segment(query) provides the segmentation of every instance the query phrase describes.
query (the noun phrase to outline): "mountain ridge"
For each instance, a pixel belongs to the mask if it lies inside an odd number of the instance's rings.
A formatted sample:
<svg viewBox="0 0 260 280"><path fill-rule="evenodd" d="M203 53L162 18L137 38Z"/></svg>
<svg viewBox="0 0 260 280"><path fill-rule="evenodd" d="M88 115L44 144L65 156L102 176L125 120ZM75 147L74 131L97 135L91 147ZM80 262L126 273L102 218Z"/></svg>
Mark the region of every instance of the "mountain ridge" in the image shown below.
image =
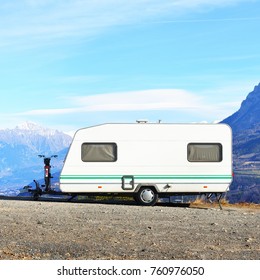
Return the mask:
<svg viewBox="0 0 260 280"><path fill-rule="evenodd" d="M241 104L240 109L230 116L224 119L221 123L225 123L231 125L232 129L235 134L241 131L248 129L260 129L260 82L259 84L255 86L253 91L248 94L245 100L243 100Z"/></svg>

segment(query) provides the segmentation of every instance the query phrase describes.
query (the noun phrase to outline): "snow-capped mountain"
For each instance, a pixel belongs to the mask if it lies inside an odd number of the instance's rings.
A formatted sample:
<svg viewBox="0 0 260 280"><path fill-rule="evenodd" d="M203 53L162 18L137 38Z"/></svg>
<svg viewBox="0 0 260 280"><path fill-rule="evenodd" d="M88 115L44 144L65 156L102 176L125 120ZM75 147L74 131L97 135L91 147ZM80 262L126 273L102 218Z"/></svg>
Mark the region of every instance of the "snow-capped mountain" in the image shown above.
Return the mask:
<svg viewBox="0 0 260 280"><path fill-rule="evenodd" d="M71 141L71 137L70 136L59 131L42 127L34 123L27 122L17 126L13 129L8 129L0 130L0 142L3 142L7 144L14 145L24 145L29 147L36 152L41 153L57 152L70 145Z"/></svg>
<svg viewBox="0 0 260 280"><path fill-rule="evenodd" d="M52 155L57 154L58 158L53 160L52 164L53 168L53 172L58 172L62 168L63 162L72 139L70 136L60 131L46 128L44 128L34 123L27 122L17 126L13 129L4 129L0 130L0 194L4 189L17 188L22 187L30 182L34 179L40 179L43 175L43 164L42 159L38 158L39 154L47 156L47 157Z"/></svg>

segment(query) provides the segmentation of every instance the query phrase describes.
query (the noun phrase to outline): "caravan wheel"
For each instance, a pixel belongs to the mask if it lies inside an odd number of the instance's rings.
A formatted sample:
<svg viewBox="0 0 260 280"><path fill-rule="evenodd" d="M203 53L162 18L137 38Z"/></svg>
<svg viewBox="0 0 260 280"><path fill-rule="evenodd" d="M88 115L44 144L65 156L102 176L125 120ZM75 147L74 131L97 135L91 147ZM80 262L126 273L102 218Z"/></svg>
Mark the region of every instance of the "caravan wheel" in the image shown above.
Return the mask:
<svg viewBox="0 0 260 280"><path fill-rule="evenodd" d="M151 206L155 205L158 199L158 194L153 187L144 187L140 189L135 198L136 201L140 204L146 206Z"/></svg>

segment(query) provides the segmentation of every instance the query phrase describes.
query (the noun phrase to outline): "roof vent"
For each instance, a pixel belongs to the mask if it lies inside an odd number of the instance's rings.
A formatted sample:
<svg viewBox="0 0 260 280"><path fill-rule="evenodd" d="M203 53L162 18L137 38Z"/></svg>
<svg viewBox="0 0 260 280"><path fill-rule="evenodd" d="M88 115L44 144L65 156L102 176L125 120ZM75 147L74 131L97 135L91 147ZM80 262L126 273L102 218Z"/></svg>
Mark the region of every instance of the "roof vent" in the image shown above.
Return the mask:
<svg viewBox="0 0 260 280"><path fill-rule="evenodd" d="M148 120L146 119L140 119L135 121L140 124L148 123Z"/></svg>

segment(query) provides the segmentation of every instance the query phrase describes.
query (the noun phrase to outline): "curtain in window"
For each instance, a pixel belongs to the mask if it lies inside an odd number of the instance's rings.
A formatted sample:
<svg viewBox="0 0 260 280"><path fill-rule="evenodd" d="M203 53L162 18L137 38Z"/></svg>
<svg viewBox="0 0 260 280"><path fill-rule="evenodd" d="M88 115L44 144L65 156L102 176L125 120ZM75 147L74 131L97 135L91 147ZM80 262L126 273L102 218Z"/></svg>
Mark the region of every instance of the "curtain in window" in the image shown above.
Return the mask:
<svg viewBox="0 0 260 280"><path fill-rule="evenodd" d="M96 144L84 143L82 146L81 155L82 161L87 162L111 162L116 161L116 146L114 143L108 144Z"/></svg>
<svg viewBox="0 0 260 280"><path fill-rule="evenodd" d="M219 162L222 160L221 145L219 144L189 144L188 147L188 160L192 162L197 162L195 161L202 162Z"/></svg>

